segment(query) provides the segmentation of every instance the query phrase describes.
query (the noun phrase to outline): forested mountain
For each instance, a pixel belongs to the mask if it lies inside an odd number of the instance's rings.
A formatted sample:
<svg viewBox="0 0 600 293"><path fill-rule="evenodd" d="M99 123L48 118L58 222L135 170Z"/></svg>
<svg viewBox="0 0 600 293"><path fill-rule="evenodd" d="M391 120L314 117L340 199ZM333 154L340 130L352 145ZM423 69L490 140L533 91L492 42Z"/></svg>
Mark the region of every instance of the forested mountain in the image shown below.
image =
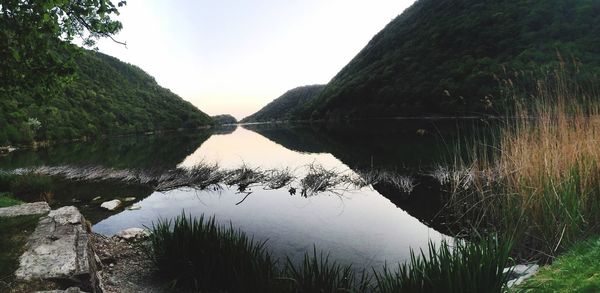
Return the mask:
<svg viewBox="0 0 600 293"><path fill-rule="evenodd" d="M336 75L319 96L296 112L298 118L327 118L332 119L397 116L448 115L466 115L488 113L503 113L502 105L506 105L498 90L498 82L494 77L513 76L513 81L519 79L518 73L531 72L542 72L554 66L561 60L570 63L575 62L581 71L589 76L600 72L600 0L584 0L419 0L374 37L356 57Z"/></svg>
<svg viewBox="0 0 600 293"><path fill-rule="evenodd" d="M211 118L167 89L160 87L152 77L136 66L122 62L115 58L101 53L81 49L74 57L75 65L73 69L75 73L70 81L50 97L39 96L36 91L23 88L0 92L0 144L28 143L34 140L48 140L77 138L183 128L194 128L212 123Z"/></svg>
<svg viewBox="0 0 600 293"><path fill-rule="evenodd" d="M323 89L325 85L311 85L300 87L290 90L274 100L257 112L241 120L242 123L277 121L293 119L296 110L303 107L307 103L314 99Z"/></svg>
<svg viewBox="0 0 600 293"><path fill-rule="evenodd" d="M212 117L214 124L219 125L231 124L235 124L237 123L237 119L231 115L227 114L224 114L220 115L212 116Z"/></svg>

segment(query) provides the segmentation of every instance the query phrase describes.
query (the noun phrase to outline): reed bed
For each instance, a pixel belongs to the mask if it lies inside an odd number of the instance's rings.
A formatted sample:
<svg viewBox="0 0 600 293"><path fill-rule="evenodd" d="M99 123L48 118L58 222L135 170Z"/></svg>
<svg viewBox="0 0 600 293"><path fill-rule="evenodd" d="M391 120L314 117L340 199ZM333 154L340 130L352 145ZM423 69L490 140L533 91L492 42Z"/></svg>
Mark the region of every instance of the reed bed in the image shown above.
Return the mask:
<svg viewBox="0 0 600 293"><path fill-rule="evenodd" d="M564 70L558 70L545 80L537 82L537 94L526 103L516 103L516 119L509 119L497 132L498 146L491 156L480 141L475 140L471 145L466 159L459 158L455 160L455 170L441 177L448 181L452 195L451 204L452 208L472 219L476 229L493 229L518 237L518 251L524 256L550 261L558 254L578 241L600 231L600 165L600 108L595 89L581 89Z"/></svg>
<svg viewBox="0 0 600 293"><path fill-rule="evenodd" d="M235 186L239 192L247 192L252 186L259 186L266 189L299 188L302 196L307 197L322 193L328 193L340 194L346 191L358 190L379 183L387 183L405 193L411 193L416 185L415 178L387 170L357 170L352 172L348 170L342 171L335 169L329 169L317 164L310 164L300 168L302 172L288 168L274 169L265 170L244 165L234 169L224 169L215 164L200 164L194 167L186 169L180 168L166 171L152 170L118 169L107 168L100 166L43 166L17 169L9 171L0 171L0 188L2 184L2 178L17 178L24 175L44 177L60 177L68 180L81 181L118 181L126 183L148 185L158 191L168 191L180 188L192 188L201 190L210 189L221 189L223 184L230 187Z"/></svg>

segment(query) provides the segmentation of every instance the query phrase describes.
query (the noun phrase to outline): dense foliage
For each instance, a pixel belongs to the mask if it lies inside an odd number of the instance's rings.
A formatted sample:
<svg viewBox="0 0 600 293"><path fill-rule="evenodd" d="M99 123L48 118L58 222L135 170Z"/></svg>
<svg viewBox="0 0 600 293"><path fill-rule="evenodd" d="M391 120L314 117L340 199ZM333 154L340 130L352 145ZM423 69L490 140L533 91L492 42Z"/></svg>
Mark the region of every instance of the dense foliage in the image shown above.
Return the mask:
<svg viewBox="0 0 600 293"><path fill-rule="evenodd" d="M122 28L122 24L111 17L119 14L117 7L125 5L126 1L119 1L116 5L109 0L54 0L50 1L28 0L3 0L0 5L0 90L7 90L17 88L35 88L40 92L48 93L48 89L54 87L61 83L61 79L73 72L71 53L75 48L69 43L76 38L80 39L85 46L93 46L97 38L104 37L110 37Z"/></svg>
<svg viewBox="0 0 600 293"><path fill-rule="evenodd" d="M237 119L231 115L227 114L222 114L224 115L220 115L212 116L212 117L214 124L218 125L235 124L237 123Z"/></svg>
<svg viewBox="0 0 600 293"><path fill-rule="evenodd" d="M240 121L244 123L253 122L265 122L279 120L290 120L294 111L313 99L321 92L325 85L309 85L311 86L298 87L287 92L267 105L251 116L245 118Z"/></svg>
<svg viewBox="0 0 600 293"><path fill-rule="evenodd" d="M327 86L319 96L295 114L299 118L352 118L389 116L466 115L489 113L504 113L494 74L502 78L529 71L542 71L563 60L576 63L580 70L590 75L596 74L600 68L600 2L593 0L570 1L566 0L537 1L533 0L419 0L374 37L369 43Z"/></svg>
<svg viewBox="0 0 600 293"><path fill-rule="evenodd" d="M40 97L33 91L28 88L23 88L0 92L0 144L28 143L34 140L49 140L77 138L183 128L193 128L211 123L211 118L167 89L160 87L153 78L136 66L124 63L115 58L99 53L80 49L74 56L76 74L71 82L61 88L60 92L50 98Z"/></svg>

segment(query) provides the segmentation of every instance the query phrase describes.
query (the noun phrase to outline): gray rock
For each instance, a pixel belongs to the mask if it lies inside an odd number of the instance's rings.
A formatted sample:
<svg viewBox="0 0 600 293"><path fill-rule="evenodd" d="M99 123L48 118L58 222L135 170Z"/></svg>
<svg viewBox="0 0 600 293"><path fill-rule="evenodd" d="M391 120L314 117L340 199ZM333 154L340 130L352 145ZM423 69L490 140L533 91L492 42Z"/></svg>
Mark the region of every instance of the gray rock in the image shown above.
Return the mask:
<svg viewBox="0 0 600 293"><path fill-rule="evenodd" d="M130 206L126 209L134 211L135 210L140 210L142 207L138 204L134 204Z"/></svg>
<svg viewBox="0 0 600 293"><path fill-rule="evenodd" d="M127 197L122 200L126 202L131 202L136 200L136 198L134 197Z"/></svg>
<svg viewBox="0 0 600 293"><path fill-rule="evenodd" d="M45 202L38 202L34 203L28 203L10 207L0 208L0 217L13 217L27 215L36 215L48 213L50 209L49 205Z"/></svg>
<svg viewBox="0 0 600 293"><path fill-rule="evenodd" d="M86 293L83 291L81 291L81 289L77 287L71 287L65 290L61 290L43 291L38 291L35 293Z"/></svg>
<svg viewBox="0 0 600 293"><path fill-rule="evenodd" d="M507 283L507 288L511 288L520 284L532 277L539 271L539 265L535 264L523 264L503 269L505 274L510 272L509 279Z"/></svg>
<svg viewBox="0 0 600 293"><path fill-rule="evenodd" d="M141 239L146 238L150 236L150 232L147 230L139 228L131 228L120 231L115 236L122 239L126 240L137 239Z"/></svg>
<svg viewBox="0 0 600 293"><path fill-rule="evenodd" d="M28 240L25 251L19 260L19 267L15 273L18 280L29 281L34 279L41 280L61 280L68 283L76 284L84 290L95 291L97 282L96 277L97 266L92 248L89 241L89 235L85 227L85 220L76 208L71 206L52 211L45 217L41 218L35 230Z"/></svg>
<svg viewBox="0 0 600 293"><path fill-rule="evenodd" d="M101 204L101 207L108 210L113 211L119 208L122 204L122 203L120 200L116 199L114 200L105 202Z"/></svg>

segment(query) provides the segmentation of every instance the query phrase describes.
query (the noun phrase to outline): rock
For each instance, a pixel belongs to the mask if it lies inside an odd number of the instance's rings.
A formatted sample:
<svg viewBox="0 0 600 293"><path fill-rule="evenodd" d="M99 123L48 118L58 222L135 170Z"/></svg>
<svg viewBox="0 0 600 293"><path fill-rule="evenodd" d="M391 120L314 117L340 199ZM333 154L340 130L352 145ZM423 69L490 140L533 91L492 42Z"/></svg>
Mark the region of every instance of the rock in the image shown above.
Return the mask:
<svg viewBox="0 0 600 293"><path fill-rule="evenodd" d="M38 291L35 293L86 293L83 291L81 291L81 289L77 287L71 287L65 290L61 290L43 291Z"/></svg>
<svg viewBox="0 0 600 293"><path fill-rule="evenodd" d="M92 201L98 201L103 197L100 196L98 196L94 198L93 197Z"/></svg>
<svg viewBox="0 0 600 293"><path fill-rule="evenodd" d="M35 230L28 240L25 251L19 259L19 267L15 273L16 277L21 281L40 280L48 280L62 283L75 284L83 290L95 292L98 287L96 271L97 267L94 254L89 242L89 235L85 227L86 221L75 207L70 206L51 211L47 216L41 218Z"/></svg>
<svg viewBox="0 0 600 293"><path fill-rule="evenodd" d="M130 210L140 210L142 207L141 206L137 204L134 204L132 205L126 209Z"/></svg>
<svg viewBox="0 0 600 293"><path fill-rule="evenodd" d="M38 202L34 203L28 203L4 208L0 208L0 217L13 217L27 215L36 215L48 213L50 209L49 205L45 202Z"/></svg>
<svg viewBox="0 0 600 293"><path fill-rule="evenodd" d="M139 228L131 228L120 231L115 236L122 239L126 240L137 239L142 239L146 238L150 236L150 232L148 230Z"/></svg>
<svg viewBox="0 0 600 293"><path fill-rule="evenodd" d="M539 265L535 264L523 264L503 269L505 274L510 271L509 280L507 283L507 287L510 288L518 285L522 283L526 280L532 277L536 274L539 269Z"/></svg>
<svg viewBox="0 0 600 293"><path fill-rule="evenodd" d="M122 200L126 202L131 202L136 200L136 198L134 197L127 197Z"/></svg>
<svg viewBox="0 0 600 293"><path fill-rule="evenodd" d="M108 210L113 211L119 208L122 204L122 203L120 200L116 199L114 200L105 202L101 204L101 207Z"/></svg>

